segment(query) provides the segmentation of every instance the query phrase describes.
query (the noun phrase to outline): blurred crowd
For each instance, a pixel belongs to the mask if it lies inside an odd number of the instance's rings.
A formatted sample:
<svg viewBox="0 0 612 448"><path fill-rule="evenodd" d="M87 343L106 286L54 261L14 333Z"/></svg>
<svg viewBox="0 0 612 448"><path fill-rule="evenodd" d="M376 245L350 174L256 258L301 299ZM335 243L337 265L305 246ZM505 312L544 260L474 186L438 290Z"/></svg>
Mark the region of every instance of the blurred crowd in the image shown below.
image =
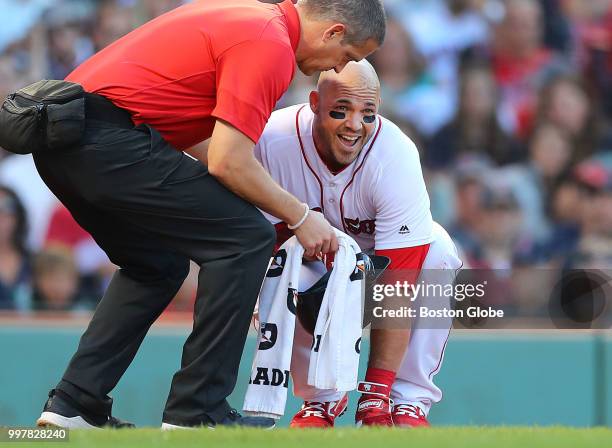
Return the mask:
<svg viewBox="0 0 612 448"><path fill-rule="evenodd" d="M508 282L517 283L516 272L554 272L569 268L609 269L612 265L612 0L384 0L390 14L386 44L370 58L382 81L382 114L400 126L418 144L435 220L447 228L460 247L468 267L507 271ZM10 155L0 150L0 309L77 311L94 307L115 267L47 189L36 173L31 157ZM3 25L0 29L0 97L39 79L61 79L86 58L146 21L183 3L177 0L0 0ZM279 107L305 102L316 80L298 74L290 90L280 102ZM174 309L188 308L194 299L197 274L195 267L173 305Z"/></svg>

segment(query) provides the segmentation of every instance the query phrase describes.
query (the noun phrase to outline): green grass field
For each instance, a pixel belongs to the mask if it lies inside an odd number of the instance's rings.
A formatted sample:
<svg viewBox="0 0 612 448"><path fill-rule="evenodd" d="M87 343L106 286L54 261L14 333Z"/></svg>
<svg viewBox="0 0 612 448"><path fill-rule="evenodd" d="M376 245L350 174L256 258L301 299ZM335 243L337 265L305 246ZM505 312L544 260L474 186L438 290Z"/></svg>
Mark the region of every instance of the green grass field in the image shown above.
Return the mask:
<svg viewBox="0 0 612 448"><path fill-rule="evenodd" d="M359 447L378 448L432 448L436 447L471 448L537 447L572 448L594 447L601 448L612 446L612 429L599 428L589 429L576 429L561 427L536 428L532 427L447 427L439 428L411 430L391 429L338 429L329 431L280 429L271 431L235 429L227 429L162 432L156 429L85 431L72 431L67 444L53 443L54 446L86 447L91 448L149 447L204 448L214 447L229 448L239 447L258 448L302 447L333 448L355 448ZM17 446L41 446L41 443L30 443L20 442Z"/></svg>

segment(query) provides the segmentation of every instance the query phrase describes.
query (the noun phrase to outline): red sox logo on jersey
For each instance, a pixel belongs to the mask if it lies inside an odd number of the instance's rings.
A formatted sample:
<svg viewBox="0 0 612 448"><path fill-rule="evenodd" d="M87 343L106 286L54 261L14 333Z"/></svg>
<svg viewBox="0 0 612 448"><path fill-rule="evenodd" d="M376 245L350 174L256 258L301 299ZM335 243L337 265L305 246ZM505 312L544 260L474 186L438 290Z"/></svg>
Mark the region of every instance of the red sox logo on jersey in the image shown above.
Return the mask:
<svg viewBox="0 0 612 448"><path fill-rule="evenodd" d="M358 218L352 219L348 218L344 218L344 221L347 231L355 235L363 233L371 235L375 232L375 220L361 220Z"/></svg>

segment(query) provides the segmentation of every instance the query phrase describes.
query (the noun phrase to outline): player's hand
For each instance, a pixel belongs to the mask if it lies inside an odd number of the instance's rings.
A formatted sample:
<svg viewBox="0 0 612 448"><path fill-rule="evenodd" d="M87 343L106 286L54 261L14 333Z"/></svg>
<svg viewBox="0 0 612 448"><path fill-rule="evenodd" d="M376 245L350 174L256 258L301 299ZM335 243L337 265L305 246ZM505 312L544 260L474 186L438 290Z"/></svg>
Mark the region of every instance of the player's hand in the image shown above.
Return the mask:
<svg viewBox="0 0 612 448"><path fill-rule="evenodd" d="M306 220L301 226L293 231L305 250L305 256L309 258L313 257L317 257L322 254L338 252L338 243L335 232L332 227L322 214L311 210Z"/></svg>

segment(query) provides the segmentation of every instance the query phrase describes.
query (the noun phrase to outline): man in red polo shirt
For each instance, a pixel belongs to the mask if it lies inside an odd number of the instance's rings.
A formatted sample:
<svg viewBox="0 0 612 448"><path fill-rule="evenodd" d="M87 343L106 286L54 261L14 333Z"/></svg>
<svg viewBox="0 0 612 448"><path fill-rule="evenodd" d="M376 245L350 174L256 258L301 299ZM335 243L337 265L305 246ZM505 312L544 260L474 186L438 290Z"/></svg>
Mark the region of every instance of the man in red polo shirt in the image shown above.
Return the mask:
<svg viewBox="0 0 612 448"><path fill-rule="evenodd" d="M273 228L256 207L290 224L309 256L336 251L338 245L329 222L276 184L253 156L253 149L278 99L286 91L294 74L295 60L304 74L333 69L340 72L350 60L360 60L375 50L385 39L385 15L381 0L308 0L276 2L249 0L209 0L192 2L146 24L106 48L78 67L66 80L82 84L86 91L86 133L79 147L34 156L40 176L119 267L60 383L52 391L37 424L73 428L130 425L111 417L112 399L108 396L130 364L148 330L182 284L192 259L201 266L193 329L184 346L181 368L174 376L163 417L164 428L248 423L225 400L233 389L251 315L275 239ZM204 141L203 149L190 151L199 161L182 152ZM250 420L248 424L262 426L268 422Z"/></svg>

